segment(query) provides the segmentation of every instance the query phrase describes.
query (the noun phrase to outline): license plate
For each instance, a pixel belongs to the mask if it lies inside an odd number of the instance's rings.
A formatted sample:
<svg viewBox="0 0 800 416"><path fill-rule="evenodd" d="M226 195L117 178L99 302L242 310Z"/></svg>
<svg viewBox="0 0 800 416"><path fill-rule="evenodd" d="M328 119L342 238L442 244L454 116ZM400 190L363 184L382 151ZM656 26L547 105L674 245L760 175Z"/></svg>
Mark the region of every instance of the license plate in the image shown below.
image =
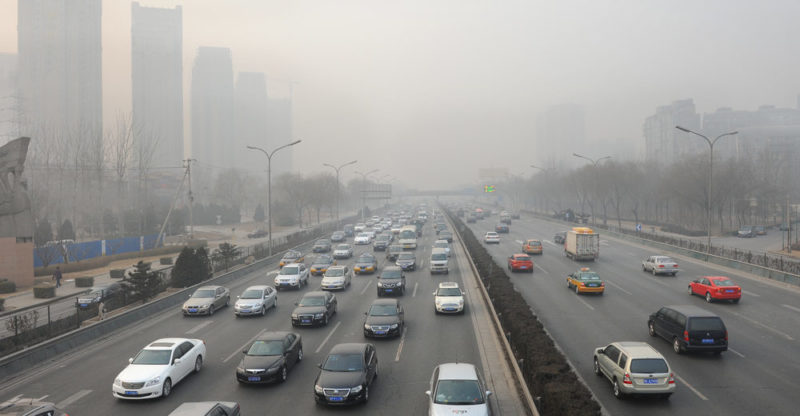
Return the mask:
<svg viewBox="0 0 800 416"><path fill-rule="evenodd" d="M386 331L375 331L375 334L378 335L384 335L388 332Z"/></svg>
<svg viewBox="0 0 800 416"><path fill-rule="evenodd" d="M725 291L728 293L734 293L735 291L736 290L732 290L730 289Z"/></svg>
<svg viewBox="0 0 800 416"><path fill-rule="evenodd" d="M444 308L445 311L453 311L456 309L454 308Z"/></svg>
<svg viewBox="0 0 800 416"><path fill-rule="evenodd" d="M198 312L198 309L193 309L191 308L187 310L191 313L195 313Z"/></svg>
<svg viewBox="0 0 800 416"><path fill-rule="evenodd" d="M244 313L249 313L252 311L248 310L242 310L239 312Z"/></svg>
<svg viewBox="0 0 800 416"><path fill-rule="evenodd" d="M387 292L391 292L394 290L392 289L385 289L385 292L389 293Z"/></svg>
<svg viewBox="0 0 800 416"><path fill-rule="evenodd" d="M520 269L527 269L527 266L520 266Z"/></svg>
<svg viewBox="0 0 800 416"><path fill-rule="evenodd" d="M250 376L252 377L248 377L248 381L254 382L257 381L261 381L261 377L259 377L255 376L257 377Z"/></svg>
<svg viewBox="0 0 800 416"><path fill-rule="evenodd" d="M586 286L591 287L597 287L597 284L589 284Z"/></svg>
<svg viewBox="0 0 800 416"><path fill-rule="evenodd" d="M712 344L714 343L714 339L702 339L702 343L705 344Z"/></svg>
<svg viewBox="0 0 800 416"><path fill-rule="evenodd" d="M280 283L280 286L289 286L289 283Z"/></svg>
<svg viewBox="0 0 800 416"><path fill-rule="evenodd" d="M644 384L657 384L657 379L653 378L645 378L644 380Z"/></svg>
<svg viewBox="0 0 800 416"><path fill-rule="evenodd" d="M139 393L136 391L125 391L124 395L136 395Z"/></svg>
<svg viewBox="0 0 800 416"><path fill-rule="evenodd" d="M89 305L85 303L81 303L80 306L82 307L86 307Z"/></svg>
<svg viewBox="0 0 800 416"><path fill-rule="evenodd" d="M328 397L328 400L331 401L343 401L344 398L342 397Z"/></svg>
<svg viewBox="0 0 800 416"><path fill-rule="evenodd" d="M309 323L312 321L305 319L300 322L304 323Z"/></svg>

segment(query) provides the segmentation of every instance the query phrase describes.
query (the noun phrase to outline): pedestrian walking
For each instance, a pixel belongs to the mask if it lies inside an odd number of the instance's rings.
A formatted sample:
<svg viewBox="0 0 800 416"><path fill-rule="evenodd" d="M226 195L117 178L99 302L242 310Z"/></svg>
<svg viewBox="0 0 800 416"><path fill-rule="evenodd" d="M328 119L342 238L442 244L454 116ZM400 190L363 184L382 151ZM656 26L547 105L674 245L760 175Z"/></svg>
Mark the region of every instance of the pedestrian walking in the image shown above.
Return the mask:
<svg viewBox="0 0 800 416"><path fill-rule="evenodd" d="M55 271L53 275L53 278L56 282L56 287L60 287L61 285L61 281L63 276L59 266L57 266Z"/></svg>

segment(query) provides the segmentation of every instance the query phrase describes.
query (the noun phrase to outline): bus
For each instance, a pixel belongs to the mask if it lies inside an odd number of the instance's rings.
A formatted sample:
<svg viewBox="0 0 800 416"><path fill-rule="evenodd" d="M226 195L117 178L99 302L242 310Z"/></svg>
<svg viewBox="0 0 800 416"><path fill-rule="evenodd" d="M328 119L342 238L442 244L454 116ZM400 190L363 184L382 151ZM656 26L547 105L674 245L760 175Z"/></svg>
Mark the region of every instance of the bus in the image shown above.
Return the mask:
<svg viewBox="0 0 800 416"><path fill-rule="evenodd" d="M399 237L398 242L404 249L416 249L417 245L417 230L415 225L407 225L402 227L399 233Z"/></svg>

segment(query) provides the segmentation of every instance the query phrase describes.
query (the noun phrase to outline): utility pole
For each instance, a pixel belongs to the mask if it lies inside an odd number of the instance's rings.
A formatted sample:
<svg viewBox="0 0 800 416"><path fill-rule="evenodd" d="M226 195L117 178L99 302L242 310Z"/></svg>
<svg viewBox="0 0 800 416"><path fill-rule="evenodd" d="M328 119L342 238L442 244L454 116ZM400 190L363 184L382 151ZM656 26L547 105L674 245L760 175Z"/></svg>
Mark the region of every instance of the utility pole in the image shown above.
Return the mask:
<svg viewBox="0 0 800 416"><path fill-rule="evenodd" d="M189 236L190 239L194 239L193 230L193 198L191 176L191 163L198 160L191 158L183 160L186 170L186 174L188 178L188 190L189 212L190 229Z"/></svg>

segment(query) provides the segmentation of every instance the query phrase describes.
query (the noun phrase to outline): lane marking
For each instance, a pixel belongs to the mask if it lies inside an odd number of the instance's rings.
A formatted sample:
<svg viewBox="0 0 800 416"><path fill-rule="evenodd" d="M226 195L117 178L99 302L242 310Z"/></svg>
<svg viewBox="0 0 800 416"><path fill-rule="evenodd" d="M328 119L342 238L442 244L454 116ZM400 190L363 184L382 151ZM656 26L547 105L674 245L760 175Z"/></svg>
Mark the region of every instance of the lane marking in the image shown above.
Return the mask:
<svg viewBox="0 0 800 416"><path fill-rule="evenodd" d="M741 358L745 358L745 356L741 353L729 347L728 346L728 351L732 352L737 355L741 357Z"/></svg>
<svg viewBox="0 0 800 416"><path fill-rule="evenodd" d="M67 407L92 392L92 390L81 390L63 400L55 405L58 408L63 409Z"/></svg>
<svg viewBox="0 0 800 416"><path fill-rule="evenodd" d="M520 240L515 240L518 244L522 244L524 243Z"/></svg>
<svg viewBox="0 0 800 416"><path fill-rule="evenodd" d="M363 289L361 290L360 294L363 295L369 287L372 282L372 280L369 280Z"/></svg>
<svg viewBox="0 0 800 416"><path fill-rule="evenodd" d="M2 403L5 405L6 404L12 404L14 403L22 397L22 393L18 395L13 397Z"/></svg>
<svg viewBox="0 0 800 416"><path fill-rule="evenodd" d="M788 334L776 329L769 326L753 319L745 316L736 312L731 311L729 312L737 316L754 324L774 332L784 337L791 341L795 339Z"/></svg>
<svg viewBox="0 0 800 416"><path fill-rule="evenodd" d="M629 296L633 296L634 295L630 292L624 289L619 285L612 282L606 279L605 282L613 286L619 290L629 295Z"/></svg>
<svg viewBox="0 0 800 416"><path fill-rule="evenodd" d="M315 353L319 353L323 347L331 337L333 334L339 327L341 325L341 321L339 321L329 333L319 346L315 351Z"/></svg>
<svg viewBox="0 0 800 416"><path fill-rule="evenodd" d="M548 274L550 273L536 263L534 263L534 266L538 269L542 271L543 273Z"/></svg>
<svg viewBox="0 0 800 416"><path fill-rule="evenodd" d="M688 388L698 396L701 400L708 401L708 398L702 394L690 384L685 380L681 377L679 375L675 374L675 378L676 378Z"/></svg>
<svg viewBox="0 0 800 416"><path fill-rule="evenodd" d="M793 310L797 312L800 312L800 308L795 307L790 305L784 304L781 305L789 309Z"/></svg>
<svg viewBox="0 0 800 416"><path fill-rule="evenodd" d="M553 242L549 240L542 240L546 243L556 247L559 247L559 245L558 245Z"/></svg>
<svg viewBox="0 0 800 416"><path fill-rule="evenodd" d="M745 290L742 290L743 293L749 295L747 296L760 297L760 295L756 294L756 293ZM800 311L800 309L797 310Z"/></svg>
<svg viewBox="0 0 800 416"><path fill-rule="evenodd" d="M423 259L420 264L418 268L420 270L424 268L424 266L425 260Z"/></svg>
<svg viewBox="0 0 800 416"><path fill-rule="evenodd" d="M42 401L46 398L50 396L49 395L45 395L39 398L33 400L37 401Z"/></svg>
<svg viewBox="0 0 800 416"><path fill-rule="evenodd" d="M193 334L197 332L203 328L213 323L215 321L208 320L196 326L185 333L186 334Z"/></svg>
<svg viewBox="0 0 800 416"><path fill-rule="evenodd" d="M600 245L607 246L609 246L609 244L607 240L600 240Z"/></svg>
<svg viewBox="0 0 800 416"><path fill-rule="evenodd" d="M268 329L264 328L255 335L244 344L223 360L223 364L224 363L228 361L234 357L239 354L250 344L257 338L263 334L263 333Z"/></svg>
<svg viewBox="0 0 800 416"><path fill-rule="evenodd" d="M395 359L395 362L398 362L400 358L404 344L406 334L407 330L407 328L404 324L403 331L398 348Z"/></svg>
<svg viewBox="0 0 800 416"><path fill-rule="evenodd" d="M418 286L418 282L415 282L414 288L413 290L412 297L415 297L417 292Z"/></svg>
<svg viewBox="0 0 800 416"><path fill-rule="evenodd" d="M581 300L580 295L576 294L576 299L580 301L582 303L588 308L593 311L595 310L595 308L586 302L582 299Z"/></svg>

